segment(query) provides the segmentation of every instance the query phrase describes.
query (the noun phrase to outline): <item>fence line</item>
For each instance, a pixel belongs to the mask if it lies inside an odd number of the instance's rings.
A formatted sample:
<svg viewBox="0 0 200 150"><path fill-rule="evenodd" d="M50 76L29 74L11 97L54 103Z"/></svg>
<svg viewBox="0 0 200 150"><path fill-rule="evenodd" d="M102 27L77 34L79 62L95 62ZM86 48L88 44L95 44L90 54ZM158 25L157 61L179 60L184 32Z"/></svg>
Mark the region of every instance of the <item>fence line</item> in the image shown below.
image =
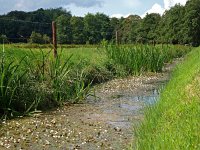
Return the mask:
<svg viewBox="0 0 200 150"><path fill-rule="evenodd" d="M0 18L0 20L10 21L17 22L25 23L36 24L51 25L52 25L52 23L46 22L35 22L22 20L16 19L12 19ZM94 30L90 30L89 32L96 33L105 33L109 35L110 34L111 35L112 34L116 34L114 32L106 31L108 32L103 32ZM74 30L74 28L67 26L65 26L65 28L70 30ZM80 31L85 31L85 29L75 29L77 32L77 30ZM57 26L63 26L63 25L56 23Z"/></svg>
<svg viewBox="0 0 200 150"><path fill-rule="evenodd" d="M58 26L60 29L60 26L63 26L63 28L70 30L70 31L73 35L73 31L79 32L77 31L79 31L83 33L83 34L86 33L86 35L92 36L96 37L94 36L101 36L103 38L105 36L112 36L112 38L115 38L117 44L118 43L119 45L119 37L121 34L120 35L121 30L105 31L93 30L89 30L88 28L88 30L83 27L82 29L78 28L74 28L71 26L64 26L55 22L56 26ZM52 32L48 32L53 34L52 23L48 22L40 22L28 21L16 19L2 18L0 18L0 20L10 21L15 22L26 23L38 25L38 27L42 29L43 28L45 28L39 25L49 25L49 27L51 31ZM16 33L14 37L10 37L8 36L7 39L10 40L27 40L31 38L29 37L25 37L22 35ZM41 29L40 32L38 29L38 32L35 25L33 31L35 31L39 33L43 33ZM5 34L6 36L9 35L8 31L7 34L5 29ZM53 41L53 37L50 36L50 37ZM16 36L20 36L19 38L17 37ZM110 30L112 29L107 29Z"/></svg>

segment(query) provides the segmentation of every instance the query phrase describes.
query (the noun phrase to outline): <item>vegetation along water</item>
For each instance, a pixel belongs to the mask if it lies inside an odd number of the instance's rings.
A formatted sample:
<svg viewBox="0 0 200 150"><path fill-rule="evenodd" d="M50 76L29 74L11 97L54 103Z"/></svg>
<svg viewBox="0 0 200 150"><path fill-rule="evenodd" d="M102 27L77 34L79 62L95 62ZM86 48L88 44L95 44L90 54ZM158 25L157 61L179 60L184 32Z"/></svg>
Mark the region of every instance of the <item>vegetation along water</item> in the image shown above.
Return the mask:
<svg viewBox="0 0 200 150"><path fill-rule="evenodd" d="M63 102L77 103L83 100L90 94L90 88L92 84L99 83L116 77L136 74L140 74L146 71L155 72L162 71L163 64L172 60L172 59L183 55L191 49L189 47L179 46L157 46L157 47L148 45L128 46L121 46L105 45L97 49L91 48L63 49L55 60L47 49L42 50L40 49L31 50L20 48L13 49L12 47L6 46L6 51L1 57L1 81L0 79L1 86L0 99L1 103L0 108L1 115L10 117L18 115L26 115L31 112L39 109L46 109L57 106L62 105ZM135 59L130 58L135 56Z"/></svg>

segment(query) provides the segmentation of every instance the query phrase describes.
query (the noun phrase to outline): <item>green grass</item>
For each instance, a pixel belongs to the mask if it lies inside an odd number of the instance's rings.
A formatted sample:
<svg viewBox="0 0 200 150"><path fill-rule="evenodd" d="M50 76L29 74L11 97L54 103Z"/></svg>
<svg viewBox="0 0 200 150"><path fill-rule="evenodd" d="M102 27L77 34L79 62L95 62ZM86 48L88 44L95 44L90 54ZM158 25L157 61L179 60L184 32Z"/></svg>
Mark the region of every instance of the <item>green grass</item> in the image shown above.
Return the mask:
<svg viewBox="0 0 200 150"><path fill-rule="evenodd" d="M98 46L98 48L90 46L75 48L58 48L58 57L54 59L51 48L47 48L48 45L42 45L37 48L29 49L29 45L17 45L5 45L5 53L0 55L0 86L1 90L0 95L0 115L10 117L20 115L26 115L33 111L40 109L41 110L48 109L52 107L59 106L66 102L73 103L83 102L87 96L91 94L90 89L92 85L104 82L113 78L131 75L140 74L143 72L153 71L154 72L161 71L164 63L170 61L180 53L180 48L175 47L163 49L162 47L155 47L142 45L138 46L122 46L118 47L111 45ZM187 47L183 52L190 50Z"/></svg>
<svg viewBox="0 0 200 150"><path fill-rule="evenodd" d="M161 95L160 101L154 106L147 109L144 120L141 124L136 130L136 144L134 141L132 148L142 150L159 150L163 149L170 150L195 150L200 149L200 86L200 48L196 48L185 58L184 62L177 67L173 74L171 79L166 88Z"/></svg>
<svg viewBox="0 0 200 150"><path fill-rule="evenodd" d="M59 46L58 50L59 54L62 50L62 58L67 57L73 54L74 55L72 59L77 63L81 60L85 60L89 61L94 64L101 63L103 58L104 59L105 59L105 55L99 48L95 47L81 47L81 46L77 48L66 48L63 45L61 49ZM16 59L17 60L25 55L29 55L30 54L30 50L32 50L35 54L40 55L41 50L47 53L52 50L52 54L49 55L53 55L53 51L51 47L47 45L36 45L35 47L31 48L27 48L26 44L21 45L23 46L18 46L18 44L16 45L5 45L6 53L6 55ZM3 45L0 45L0 49L2 46Z"/></svg>

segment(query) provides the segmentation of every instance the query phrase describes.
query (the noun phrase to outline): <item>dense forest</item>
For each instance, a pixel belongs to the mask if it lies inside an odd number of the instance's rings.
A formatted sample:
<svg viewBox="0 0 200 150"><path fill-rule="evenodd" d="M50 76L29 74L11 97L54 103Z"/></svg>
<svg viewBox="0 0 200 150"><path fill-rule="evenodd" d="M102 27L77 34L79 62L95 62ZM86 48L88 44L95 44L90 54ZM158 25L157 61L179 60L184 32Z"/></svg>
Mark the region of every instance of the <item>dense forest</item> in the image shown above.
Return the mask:
<svg viewBox="0 0 200 150"><path fill-rule="evenodd" d="M116 38L116 31L118 34L118 39L120 43L160 43L183 44L190 44L194 46L200 46L200 0L188 0L185 6L177 5L168 10L161 16L155 13L148 14L143 18L137 15L131 15L126 18L112 18L102 13L91 14L89 13L83 17L74 16L68 11L62 8L50 9L42 9L42 8L32 12L14 11L8 13L0 16L0 41L5 41L13 43L22 42L45 43L49 43L51 36L51 22L56 20L57 26L58 43L63 44L86 44L84 43L95 44L101 42L103 39L115 42Z"/></svg>

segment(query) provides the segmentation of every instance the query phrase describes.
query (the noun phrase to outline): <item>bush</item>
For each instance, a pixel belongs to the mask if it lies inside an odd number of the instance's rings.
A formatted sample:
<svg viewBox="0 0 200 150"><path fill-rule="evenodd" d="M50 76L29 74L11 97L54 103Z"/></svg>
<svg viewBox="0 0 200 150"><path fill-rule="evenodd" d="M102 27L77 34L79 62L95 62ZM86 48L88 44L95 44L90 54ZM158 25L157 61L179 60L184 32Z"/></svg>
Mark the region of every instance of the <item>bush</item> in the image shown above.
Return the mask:
<svg viewBox="0 0 200 150"><path fill-rule="evenodd" d="M34 31L33 31L30 37L29 42L30 43L44 44L48 44L50 42L50 38L45 34L43 35Z"/></svg>

